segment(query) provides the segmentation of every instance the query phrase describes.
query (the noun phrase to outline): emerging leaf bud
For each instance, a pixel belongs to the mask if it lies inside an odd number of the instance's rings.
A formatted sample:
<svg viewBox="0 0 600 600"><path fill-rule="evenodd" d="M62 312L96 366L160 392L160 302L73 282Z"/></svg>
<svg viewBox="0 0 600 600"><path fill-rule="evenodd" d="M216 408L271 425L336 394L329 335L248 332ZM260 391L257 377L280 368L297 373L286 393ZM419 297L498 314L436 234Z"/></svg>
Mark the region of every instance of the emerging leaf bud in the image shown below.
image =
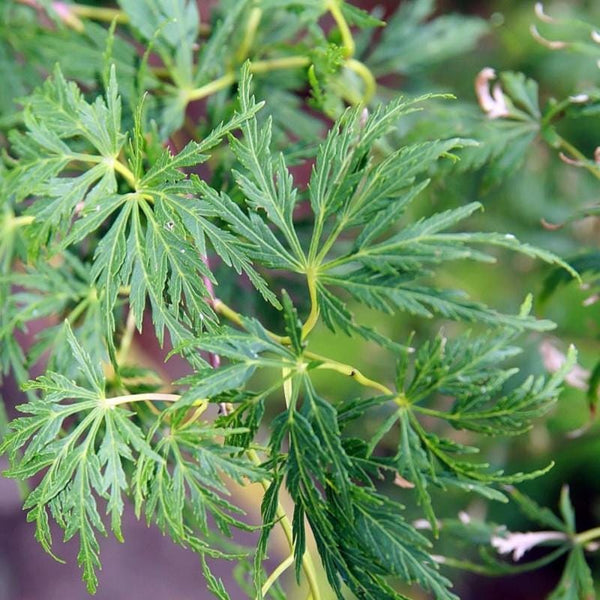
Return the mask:
<svg viewBox="0 0 600 600"><path fill-rule="evenodd" d="M361 130L362 128L363 130L366 125L369 115L369 111L367 107L364 107L362 111L360 117L359 123Z"/></svg>
<svg viewBox="0 0 600 600"><path fill-rule="evenodd" d="M530 27L530 31L534 39L544 46L552 50L557 50L566 48L569 44L566 42L558 40L549 40L543 37L539 32L536 26L532 24Z"/></svg>
<svg viewBox="0 0 600 600"><path fill-rule="evenodd" d="M544 10L544 6L542 2L537 2L534 7L534 11L538 19L544 22L549 23L556 23L557 21L547 14Z"/></svg>
<svg viewBox="0 0 600 600"><path fill-rule="evenodd" d="M475 90L479 105L488 116L491 119L508 116L509 112L505 97L499 83L496 83L490 94L490 83L496 76L495 70L491 68L487 67L480 71L475 80Z"/></svg>

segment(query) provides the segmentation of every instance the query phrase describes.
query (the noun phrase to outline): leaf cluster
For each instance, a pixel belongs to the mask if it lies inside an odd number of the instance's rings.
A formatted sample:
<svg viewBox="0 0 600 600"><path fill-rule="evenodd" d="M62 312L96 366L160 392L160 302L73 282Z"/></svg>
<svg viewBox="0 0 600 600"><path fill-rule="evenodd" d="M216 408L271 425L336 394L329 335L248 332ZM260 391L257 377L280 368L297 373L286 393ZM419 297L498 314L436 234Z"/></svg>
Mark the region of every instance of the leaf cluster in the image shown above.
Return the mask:
<svg viewBox="0 0 600 600"><path fill-rule="evenodd" d="M435 175L447 171L493 162L498 177L517 164L541 120L535 84L517 74L503 74L502 83L511 100L511 119L492 130L481 148L465 137L418 135L395 148L393 133L431 103L450 101L443 95L403 97L367 108L370 66L376 75L410 73L471 46L485 28L480 20L451 17L428 21L434 3L421 0L406 3L388 26L378 47L370 49L368 33L354 48L348 37L348 24L367 30L382 23L343 0L221 1L207 30L193 1L160 2L120 0L118 19L127 18L126 37L115 20L109 30L85 21L83 59L68 59L20 103L0 173L1 361L3 371L14 370L29 397L0 445L10 458L9 478L39 481L24 503L43 549L53 554L50 518L81 546L78 557L89 592L95 592L100 564L98 536L111 531L119 540L125 501L132 501L136 514L199 555L209 590L218 598L229 598L223 583L212 574L206 557L238 559L242 586L255 598L285 596L264 571L272 529L281 525L287 537L297 580L306 579L316 600L319 584L312 560L313 544L333 593L341 600L348 589L359 598L404 598L403 587L415 583L439 599L456 598L434 555L432 543L411 523L404 505L417 506L437 534L438 523L433 491L457 490L504 502L501 486L537 476L546 471L510 474L478 457L478 443L460 443L456 435L511 436L523 433L553 405L575 353L554 377L520 377L513 361L521 331L548 331L554 324L531 315L529 298L517 315L502 313L440 283L439 272L454 261L495 262L498 247L553 264L577 279L574 266L507 233L472 232L466 222L482 206L475 201L413 219L412 210ZM361 319L362 309L471 323L487 333L419 340L416 351ZM392 381L377 381L339 359L336 347L326 356L312 352L312 333L321 321L336 335L358 336L363 344L376 343L396 370ZM159 345L186 359L191 374L177 381L164 380L145 364L133 364L128 352L136 330L143 330L149 314ZM230 495L230 482L259 484L265 489L259 525L250 523ZM334 119L323 142L314 142L322 126L313 116L298 112L299 92L310 86L314 106ZM50 323L25 357L14 336L36 318ZM189 104L208 97L205 121L180 145ZM322 392L317 374L353 381L353 394ZM255 531L259 541L251 553L226 540L237 529ZM30 31L40 27L26 7L6 13ZM8 35L0 44L0 71L8 69L5 55L23 48ZM55 48L79 38L56 18ZM296 184L293 166L310 156L308 186ZM35 75L9 72L18 91L29 92ZM46 374L29 381L29 369L41 356L47 357ZM256 298L259 318L251 316L239 289ZM294 503L290 518L278 499L285 489ZM319 20L329 11L337 25L326 34ZM31 67L47 69L52 50ZM415 44L431 49L408 59ZM576 556L568 572L583 568ZM375 431L360 429L372 417ZM279 73L280 64L292 64L291 72ZM445 429L429 427L431 417ZM140 56L131 40L145 47ZM518 138L518 151L506 150Z"/></svg>

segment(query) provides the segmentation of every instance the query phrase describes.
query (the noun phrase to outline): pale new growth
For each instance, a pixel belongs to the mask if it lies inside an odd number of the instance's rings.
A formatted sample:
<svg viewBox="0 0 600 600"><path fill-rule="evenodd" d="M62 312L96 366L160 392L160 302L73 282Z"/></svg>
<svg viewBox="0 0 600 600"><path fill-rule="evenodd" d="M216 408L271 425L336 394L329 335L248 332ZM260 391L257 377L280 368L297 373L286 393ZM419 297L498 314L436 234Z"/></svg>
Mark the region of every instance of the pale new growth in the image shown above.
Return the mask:
<svg viewBox="0 0 600 600"><path fill-rule="evenodd" d="M394 484L402 488L409 489L415 488L415 484L407 480L399 474L397 473L394 480Z"/></svg>
<svg viewBox="0 0 600 600"><path fill-rule="evenodd" d="M554 23L557 21L544 12L544 6L542 2L537 2L534 7L535 15L542 21L548 23Z"/></svg>
<svg viewBox="0 0 600 600"><path fill-rule="evenodd" d="M66 25L80 32L84 30L84 26L82 21L72 12L68 4L64 2L57 1L52 3L52 7L62 22Z"/></svg>
<svg viewBox="0 0 600 600"><path fill-rule="evenodd" d="M534 39L544 46L552 50L557 50L566 48L569 44L567 42L556 40L549 40L543 37L539 32L536 26L532 24L530 27L530 31Z"/></svg>
<svg viewBox="0 0 600 600"><path fill-rule="evenodd" d="M588 94L583 93L577 95L569 96L569 101L573 103L584 103L589 102L590 98Z"/></svg>
<svg viewBox="0 0 600 600"><path fill-rule="evenodd" d="M508 533L503 537L496 535L492 536L491 541L491 545L501 554L507 554L512 553L512 560L519 561L527 551L540 544L550 541L566 539L566 534L558 531L541 531L539 532L520 532Z"/></svg>
<svg viewBox="0 0 600 600"><path fill-rule="evenodd" d="M547 371L554 373L560 370L566 361L566 355L559 350L548 340L544 340L539 346L539 350L542 357L543 363ZM571 370L565 375L565 382L572 387L585 391L588 389L588 381L591 373L576 363Z"/></svg>
<svg viewBox="0 0 600 600"><path fill-rule="evenodd" d="M364 129L368 120L369 116L369 111L367 107L364 107L362 111L360 116L359 123L361 129Z"/></svg>
<svg viewBox="0 0 600 600"><path fill-rule="evenodd" d="M489 67L487 67L480 71L475 80L475 90L479 105L490 119L494 119L510 115L504 94L499 83L496 83L490 91L490 82L495 79L496 75L495 70Z"/></svg>

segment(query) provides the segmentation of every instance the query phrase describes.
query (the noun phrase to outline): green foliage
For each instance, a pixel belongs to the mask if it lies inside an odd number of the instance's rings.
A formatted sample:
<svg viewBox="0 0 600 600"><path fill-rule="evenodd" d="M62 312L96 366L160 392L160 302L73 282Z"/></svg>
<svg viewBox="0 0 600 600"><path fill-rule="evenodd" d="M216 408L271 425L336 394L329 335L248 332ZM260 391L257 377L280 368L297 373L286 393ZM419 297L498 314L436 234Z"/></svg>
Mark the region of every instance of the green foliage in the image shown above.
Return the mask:
<svg viewBox="0 0 600 600"><path fill-rule="evenodd" d="M473 223L484 206L465 193L458 204L427 203L442 183L484 167L486 184L497 184L520 165L537 134L556 149L570 149L554 124L561 112L577 113L579 100L540 105L536 82L517 72L503 72L493 99L504 109L486 116L437 93L383 99L375 76L414 76L471 48L488 27L482 20L454 15L435 18L432 0L406 1L379 34L380 19L343 0L220 1L209 23L201 23L196 1L120 1L118 10L79 4L1 7L6 20L0 27L0 71L19 99L0 93L3 162L0 171L0 359L3 374L12 370L29 398L7 427L0 411L1 452L10 458L6 477L37 483L23 503L41 546L54 556L50 520L80 544L78 558L89 593L96 591L101 564L98 537L111 531L119 541L125 503L176 543L198 554L208 590L219 599L231 598L225 582L214 576L206 558L237 560L236 579L249 598L288 598L277 579L293 563L298 584L306 582L315 600L327 586L337 598L402 599L414 583L439 600L456 598L433 542L419 531L413 515L423 515L435 537L453 527L472 543L490 544L503 532L489 524L448 526L440 493L504 502L511 496L529 517L558 534L561 553L569 552L565 572L553 598L593 597L593 586L583 551L596 534L576 533L574 512L566 493L561 502L562 519L507 486L538 477L552 467L512 469L486 454L485 440L523 435L552 408L576 361L574 348L550 378L519 367L520 334L548 332L555 324L533 314L529 295L516 315L503 303L477 301L448 274L462 262L491 270L507 249L532 262L553 265L541 300L585 272L596 272L594 253L567 262L549 250ZM175 381L131 351L149 316L163 354L184 358L190 374ZM342 359L345 336L358 336L362 356L377 355L387 372L377 381ZM260 524L251 524L230 491L256 482L264 489ZM291 555L270 576L265 573L272 531L283 528ZM375 330L370 314L402 316L411 329L426 319L434 325L411 334ZM25 353L14 337L39 318L46 324ZM258 543L251 551L236 545L235 530L254 531ZM320 323L335 337L325 355L316 352ZM285 488L294 506L289 517L279 499ZM484 569L510 571L488 555ZM294 168L304 163L310 173L305 186ZM31 370L44 360L46 373L32 380ZM25 69L16 69L14 57L32 57ZM584 106L591 111L599 98L591 93ZM575 155L591 173L598 166ZM335 22L331 30L323 28L328 13ZM427 115L446 115L432 126Z"/></svg>
<svg viewBox="0 0 600 600"><path fill-rule="evenodd" d="M434 0L412 0L402 4L387 24L380 42L368 56L367 63L377 75L396 73L406 75L423 70L428 66L453 58L472 49L480 37L487 31L488 27L484 20L456 15L445 15L435 19L431 19L436 7Z"/></svg>

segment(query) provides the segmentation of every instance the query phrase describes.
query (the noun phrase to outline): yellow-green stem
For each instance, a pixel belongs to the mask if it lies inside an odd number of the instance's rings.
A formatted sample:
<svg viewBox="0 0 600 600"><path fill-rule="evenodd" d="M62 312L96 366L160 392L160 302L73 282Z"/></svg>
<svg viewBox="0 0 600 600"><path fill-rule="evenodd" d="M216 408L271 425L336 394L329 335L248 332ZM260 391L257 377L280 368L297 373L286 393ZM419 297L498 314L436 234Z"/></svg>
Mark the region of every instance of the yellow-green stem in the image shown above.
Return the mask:
<svg viewBox="0 0 600 600"><path fill-rule="evenodd" d="M253 73L264 73L275 70L308 67L311 63L311 59L307 56L297 55L299 56L290 56L250 62L250 71Z"/></svg>
<svg viewBox="0 0 600 600"><path fill-rule="evenodd" d="M315 566L309 551L305 551L302 561L302 567L308 583L313 600L321 600ZM285 510L279 501L276 513L276 518L284 533L289 547L293 554L294 547L293 530L290 520ZM258 454L253 449L249 449L246 453L250 460L257 466L261 464ZM266 480L260 483L265 491L269 488L269 484Z"/></svg>
<svg viewBox="0 0 600 600"><path fill-rule="evenodd" d="M155 393L143 393L139 394L124 395L110 398L105 398L102 403L107 407L112 407L124 404L136 402L143 402L147 401L154 402L175 402L180 399L180 395L175 394Z"/></svg>
<svg viewBox="0 0 600 600"><path fill-rule="evenodd" d="M241 315L232 309L218 298L214 298L213 303L213 307L215 311L223 316L240 327L243 327L243 323L241 317Z"/></svg>
<svg viewBox="0 0 600 600"><path fill-rule="evenodd" d="M386 395L395 396L394 392L389 388L383 384L369 378L364 375L357 369L350 365L336 361L312 352L307 351L303 354L306 358L323 362L316 368L335 371L351 378L361 385L377 390Z"/></svg>
<svg viewBox="0 0 600 600"><path fill-rule="evenodd" d="M241 315L216 297L213 302L213 308L216 312L237 325L242 328L244 328L244 326ZM268 335L275 341L281 344L290 344L290 339L286 336L280 336L271 331L267 330Z"/></svg>
<svg viewBox="0 0 600 600"><path fill-rule="evenodd" d="M574 542L579 545L584 545L600 537L600 526L592 529L582 532L574 536Z"/></svg>
<svg viewBox="0 0 600 600"><path fill-rule="evenodd" d="M272 586L287 569L293 564L295 555L291 554L275 569L267 579L262 587L262 594L264 597Z"/></svg>
<svg viewBox="0 0 600 600"><path fill-rule="evenodd" d="M345 67L354 72L361 77L364 85L364 89L362 99L362 104L367 105L373 98L376 92L377 83L373 74L369 68L363 63L355 59L351 58L346 61Z"/></svg>
<svg viewBox="0 0 600 600"><path fill-rule="evenodd" d="M277 70L296 68L301 68L309 65L311 61L309 57L305 56L290 56L279 58L250 62L249 68L252 73L264 73ZM237 78L235 72L229 72L221 77L198 88L187 91L185 97L188 102L202 99L230 86L235 82Z"/></svg>
<svg viewBox="0 0 600 600"><path fill-rule="evenodd" d="M12 227L18 227L27 225L33 223L36 217L29 215L22 215L22 216L11 218L9 225Z"/></svg>
<svg viewBox="0 0 600 600"><path fill-rule="evenodd" d="M199 88L189 90L186 94L186 100L189 102L202 99L210 95L228 87L236 81L236 77L234 73L230 72L219 78Z"/></svg>
<svg viewBox="0 0 600 600"><path fill-rule="evenodd" d="M136 188L137 181L132 171L123 163L116 158L115 158L113 162L114 170L122 176L133 189L137 189Z"/></svg>
<svg viewBox="0 0 600 600"><path fill-rule="evenodd" d="M355 52L355 43L349 26L342 12L339 0L327 0L327 7L336 23L340 31L341 36L344 49L344 54L347 59L353 56Z"/></svg>
<svg viewBox="0 0 600 600"><path fill-rule="evenodd" d="M236 53L236 60L241 63L247 57L254 42L255 37L263 12L261 8L257 7L253 7L248 18L245 34L241 44Z"/></svg>
<svg viewBox="0 0 600 600"><path fill-rule="evenodd" d="M115 21L120 24L128 23L129 19L125 12L121 10L112 8L101 7L79 4L69 4L68 7L69 12L70 12L78 17L101 21L111 22Z"/></svg>
<svg viewBox="0 0 600 600"><path fill-rule="evenodd" d="M135 316L133 310L130 309L127 317L126 324L121 340L121 344L117 353L117 363L122 363L126 359L130 349L135 329Z"/></svg>
<svg viewBox="0 0 600 600"><path fill-rule="evenodd" d="M310 312L302 328L302 339L306 338L318 321L320 312L318 302L317 296L316 275L312 270L307 273L307 282L311 306Z"/></svg>
<svg viewBox="0 0 600 600"><path fill-rule="evenodd" d="M344 375L349 376L359 384L379 391L386 395L395 396L397 404L402 405L406 403L402 395L398 396L391 389L384 385L363 375L358 369L350 365L336 361L310 351L305 351L304 356L311 360L321 361L323 363L317 368L332 370ZM213 303L213 307L216 312L226 318L240 327L244 327L241 315L232 309L218 298L216 298ZM280 336L272 332L267 330L268 335L275 341L282 344L290 344L290 339L286 336Z"/></svg>

